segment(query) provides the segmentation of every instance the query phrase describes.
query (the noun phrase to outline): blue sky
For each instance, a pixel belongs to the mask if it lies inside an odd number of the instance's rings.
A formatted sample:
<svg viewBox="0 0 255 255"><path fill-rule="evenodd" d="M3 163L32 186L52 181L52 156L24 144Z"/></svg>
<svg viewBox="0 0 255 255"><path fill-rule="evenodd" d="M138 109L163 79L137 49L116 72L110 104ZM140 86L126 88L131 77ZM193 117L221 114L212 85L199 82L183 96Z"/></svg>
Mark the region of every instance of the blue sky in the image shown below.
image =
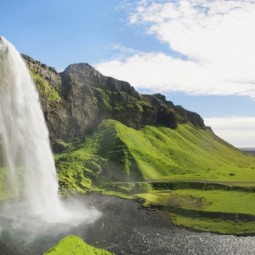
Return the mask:
<svg viewBox="0 0 255 255"><path fill-rule="evenodd" d="M46 0L42 1L26 0L2 0L0 12L1 17L0 34L14 44L19 51L53 67L60 71L72 63L87 62L91 64L104 74L128 81L141 92L148 93L160 92L176 104L180 104L188 109L199 113L217 134L236 146L241 147L255 147L255 46L254 28L255 20L255 3L251 0L216 0L212 1L206 0L136 0L131 1L121 0Z"/></svg>

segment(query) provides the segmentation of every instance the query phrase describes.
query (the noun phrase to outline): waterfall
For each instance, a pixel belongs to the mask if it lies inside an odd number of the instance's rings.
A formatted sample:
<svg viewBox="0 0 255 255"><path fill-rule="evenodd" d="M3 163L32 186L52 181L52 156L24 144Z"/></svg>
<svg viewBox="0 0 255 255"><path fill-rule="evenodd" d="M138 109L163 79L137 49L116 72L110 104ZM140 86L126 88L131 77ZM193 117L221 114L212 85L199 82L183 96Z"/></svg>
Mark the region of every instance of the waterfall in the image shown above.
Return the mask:
<svg viewBox="0 0 255 255"><path fill-rule="evenodd" d="M29 72L24 62L19 53L6 39L0 38L0 128L5 164L8 168L8 172L11 192L16 197L24 197L28 204L31 210L35 214L47 214L52 212L56 212L61 209L60 201L58 195L58 185L53 156L51 150L48 136L48 132L39 100L38 94ZM22 175L23 183L19 184ZM20 189L21 185L25 189Z"/></svg>
<svg viewBox="0 0 255 255"><path fill-rule="evenodd" d="M22 58L13 45L0 36L0 137L2 142L4 163L8 170L9 190L13 197L23 199L32 214L48 216L57 215L61 214L63 210L58 193L58 184L53 155L50 146L48 132L39 100L38 92L27 68Z"/></svg>

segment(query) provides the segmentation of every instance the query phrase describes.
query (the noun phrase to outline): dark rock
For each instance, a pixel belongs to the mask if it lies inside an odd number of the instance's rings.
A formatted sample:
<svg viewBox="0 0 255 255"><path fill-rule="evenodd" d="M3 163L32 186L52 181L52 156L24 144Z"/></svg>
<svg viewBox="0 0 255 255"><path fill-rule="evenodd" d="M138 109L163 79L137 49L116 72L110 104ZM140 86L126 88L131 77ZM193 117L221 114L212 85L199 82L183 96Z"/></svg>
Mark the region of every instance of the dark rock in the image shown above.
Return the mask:
<svg viewBox="0 0 255 255"><path fill-rule="evenodd" d="M178 122L181 123L186 123L188 122L199 128L206 129L206 127L203 120L200 115L194 112L189 111L185 109L181 106L177 106L175 107L178 118Z"/></svg>
<svg viewBox="0 0 255 255"><path fill-rule="evenodd" d="M42 89L38 89L42 106L52 142L54 151L58 151L63 149L57 140L71 141L77 138L96 127L103 119L115 119L130 127L138 129L146 125L153 125L160 124L172 128L176 128L179 123L190 123L199 128L205 128L203 120L198 114L188 111L179 106L175 106L172 102L166 100L165 96L160 94L150 95L141 95L127 82L104 76L91 66L85 63L75 64L69 65L63 72L59 73L53 68L34 60L26 55L22 55L38 86L49 86L48 90L52 89L52 97Z"/></svg>
<svg viewBox="0 0 255 255"><path fill-rule="evenodd" d="M52 148L55 153L60 153L67 149L68 148L68 144L61 140L57 140L52 144Z"/></svg>
<svg viewBox="0 0 255 255"><path fill-rule="evenodd" d="M40 62L35 60L28 56L24 54L22 54L22 56L26 63L28 67L31 71L32 73L40 75L41 77L47 81L58 91L60 90L61 84L61 79L57 71L52 67L50 67Z"/></svg>

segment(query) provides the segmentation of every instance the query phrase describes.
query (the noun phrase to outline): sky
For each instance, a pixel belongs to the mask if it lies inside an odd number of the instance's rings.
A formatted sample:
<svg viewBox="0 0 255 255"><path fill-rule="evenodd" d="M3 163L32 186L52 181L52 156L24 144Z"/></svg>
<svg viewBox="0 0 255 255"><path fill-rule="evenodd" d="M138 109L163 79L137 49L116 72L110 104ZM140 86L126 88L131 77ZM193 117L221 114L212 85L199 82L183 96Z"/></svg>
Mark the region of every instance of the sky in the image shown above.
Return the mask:
<svg viewBox="0 0 255 255"><path fill-rule="evenodd" d="M54 67L59 71L64 70L69 64L84 62L89 63L105 75L127 81L141 93L161 93L166 95L167 99L190 110L198 113L204 118L206 125L211 126L215 133L236 147L255 147L255 35L254 31L255 21L255 0L92 0L46 0L42 1L26 0L1 0L0 17L0 34L12 43L20 52L24 53L41 62Z"/></svg>

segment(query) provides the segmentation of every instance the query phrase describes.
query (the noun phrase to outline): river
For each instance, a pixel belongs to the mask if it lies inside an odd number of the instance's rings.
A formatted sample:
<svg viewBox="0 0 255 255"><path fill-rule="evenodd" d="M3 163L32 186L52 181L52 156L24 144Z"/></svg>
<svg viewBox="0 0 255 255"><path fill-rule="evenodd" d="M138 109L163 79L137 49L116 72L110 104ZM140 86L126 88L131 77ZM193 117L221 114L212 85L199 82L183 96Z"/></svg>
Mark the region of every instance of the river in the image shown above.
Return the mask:
<svg viewBox="0 0 255 255"><path fill-rule="evenodd" d="M246 255L255 254L255 237L240 237L229 235L218 235L216 234L195 232L174 226L169 220L156 212L144 208L136 202L114 197L99 195L92 195L80 198L85 202L97 208L103 213L100 219L90 226L85 224L71 227L67 225L56 225L43 229L40 234L34 233L36 239L30 242L25 242L23 238L28 234L29 230L24 230L24 233L15 233L15 230L3 230L0 239L0 255L40 255L49 248L61 238L67 235L72 234L81 236L86 242L98 247L105 248L119 255L140 255L144 254L149 255L189 255L187 254L198 255Z"/></svg>

